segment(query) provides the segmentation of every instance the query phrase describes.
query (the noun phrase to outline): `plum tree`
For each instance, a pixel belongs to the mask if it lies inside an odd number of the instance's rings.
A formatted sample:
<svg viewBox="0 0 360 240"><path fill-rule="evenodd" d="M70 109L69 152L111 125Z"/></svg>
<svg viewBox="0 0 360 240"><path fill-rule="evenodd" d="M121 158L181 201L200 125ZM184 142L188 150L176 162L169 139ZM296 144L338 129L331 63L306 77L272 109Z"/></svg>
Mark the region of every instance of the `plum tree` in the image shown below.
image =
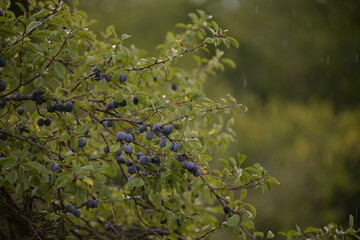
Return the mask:
<svg viewBox="0 0 360 240"><path fill-rule="evenodd" d="M221 231L231 230L237 239L268 239L274 237L271 231L267 234L257 231L254 224L257 209L245 200L249 189L269 190L279 182L258 164L244 164L246 157L240 154L226 159L216 159L225 166L215 170L210 162L218 151L224 151L235 136L231 128L237 113L246 111L246 107L229 95L218 102L209 99L203 91L203 85L208 75L235 65L232 60L224 57L225 48L238 47L238 42L216 23L211 16L200 10L189 14L190 22L176 25L184 30L177 34L171 32L167 33L164 43L158 46L160 53L156 57L147 56L134 46L127 47L126 41L130 36L126 34L118 35L112 25L104 30L103 39L89 30L90 24L85 13L69 7L61 1L27 1L27 6L16 4L24 13L15 15L9 8L11 1L5 0L0 2L4 16L0 17L1 46L0 53L0 116L0 219L2 224L1 239L170 239L207 239ZM358 234L352 225L342 232L335 224L323 229L292 230L285 234L288 239L301 239L340 238ZM175 65L186 55L194 55L193 69L185 69ZM112 81L112 76L119 76L119 81Z"/></svg>

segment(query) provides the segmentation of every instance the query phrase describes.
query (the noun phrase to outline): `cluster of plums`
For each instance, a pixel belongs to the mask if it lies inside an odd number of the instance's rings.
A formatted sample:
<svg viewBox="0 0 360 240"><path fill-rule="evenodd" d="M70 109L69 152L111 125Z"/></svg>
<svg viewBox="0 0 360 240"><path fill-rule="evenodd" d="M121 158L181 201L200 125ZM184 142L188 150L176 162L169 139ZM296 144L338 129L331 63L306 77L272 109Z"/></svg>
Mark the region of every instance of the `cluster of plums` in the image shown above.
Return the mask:
<svg viewBox="0 0 360 240"><path fill-rule="evenodd" d="M69 212L73 214L74 216L79 218L81 216L81 212L80 209L74 208L72 204L68 203L70 204L66 204L65 207L66 212Z"/></svg>
<svg viewBox="0 0 360 240"><path fill-rule="evenodd" d="M59 112L72 112L74 107L74 103L71 101L69 101L64 104L65 103L52 103L47 109L48 112L52 113L56 111Z"/></svg>
<svg viewBox="0 0 360 240"><path fill-rule="evenodd" d="M111 75L103 73L101 73L99 68L96 66L95 65L92 69L93 75L94 80L99 81L102 79L104 79L108 82L112 81L112 77L113 78ZM125 73L121 73L120 75L119 73L119 81L121 82L125 82L127 79L127 75Z"/></svg>
<svg viewBox="0 0 360 240"><path fill-rule="evenodd" d="M46 126L50 126L51 124L51 120L49 119L38 118L37 123L38 127L39 125L40 127L45 125Z"/></svg>
<svg viewBox="0 0 360 240"><path fill-rule="evenodd" d="M186 169L187 170L192 173L195 177L200 177L198 176L202 175L202 171L200 170L199 165L193 162L189 161L188 162L187 160L182 162L182 168Z"/></svg>

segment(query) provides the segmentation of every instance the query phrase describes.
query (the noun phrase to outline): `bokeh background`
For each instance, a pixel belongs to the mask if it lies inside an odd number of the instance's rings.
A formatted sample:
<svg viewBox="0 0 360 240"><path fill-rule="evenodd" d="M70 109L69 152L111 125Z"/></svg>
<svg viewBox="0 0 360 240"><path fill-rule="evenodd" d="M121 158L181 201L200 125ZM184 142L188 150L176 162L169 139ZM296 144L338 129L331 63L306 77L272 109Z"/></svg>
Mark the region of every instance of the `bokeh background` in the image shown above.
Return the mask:
<svg viewBox="0 0 360 240"><path fill-rule="evenodd" d="M258 230L278 232L293 229L297 225L303 229L309 226L321 227L332 221L347 226L350 213L354 216L359 227L360 204L360 0L333 1L327 0L173 0L79 0L79 9L85 11L90 18L99 21L92 26L92 30L99 34L109 25L114 25L118 34L125 33L134 36L125 42L129 45L133 44L155 56L159 53L154 48L162 42L167 31L182 31L174 27L176 23L189 21L187 14L201 9L214 16L215 20L239 40L240 48L227 51L225 56L233 59L237 65L237 69L229 69L209 78L206 84L206 91L215 101L229 92L250 109L246 114L239 114L235 126L237 140L223 156L232 156L239 152L247 155L249 164L259 162L274 176L282 183L267 194L251 191L247 200L257 208L256 225ZM191 66L192 62L180 62L184 67Z"/></svg>

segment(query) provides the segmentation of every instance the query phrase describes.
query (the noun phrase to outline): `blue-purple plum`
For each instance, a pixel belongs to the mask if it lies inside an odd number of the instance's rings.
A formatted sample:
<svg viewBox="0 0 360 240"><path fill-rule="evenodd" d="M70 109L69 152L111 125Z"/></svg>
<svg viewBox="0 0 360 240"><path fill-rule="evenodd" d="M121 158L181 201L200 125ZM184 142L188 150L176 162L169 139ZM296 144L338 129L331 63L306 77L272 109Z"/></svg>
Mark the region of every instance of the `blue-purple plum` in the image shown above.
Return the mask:
<svg viewBox="0 0 360 240"><path fill-rule="evenodd" d="M6 65L6 60L5 60L1 58L0 59L0 67L5 67Z"/></svg>
<svg viewBox="0 0 360 240"><path fill-rule="evenodd" d="M43 126L45 124L45 120L43 118L39 118L37 121L37 125L39 126Z"/></svg>
<svg viewBox="0 0 360 240"><path fill-rule="evenodd" d="M17 113L20 115L23 115L25 111L24 108L21 107L17 109Z"/></svg>
<svg viewBox="0 0 360 240"><path fill-rule="evenodd" d="M161 130L161 126L160 128L161 124L159 123L157 124L156 124L152 127L152 131L157 132L155 131L160 131Z"/></svg>
<svg viewBox="0 0 360 240"><path fill-rule="evenodd" d="M131 154L133 150L133 147L130 145L126 145L124 148L124 152L127 154Z"/></svg>
<svg viewBox="0 0 360 240"><path fill-rule="evenodd" d="M6 82L2 80L0 80L0 91L4 91L5 90L7 86L6 87Z"/></svg>
<svg viewBox="0 0 360 240"><path fill-rule="evenodd" d="M108 127L112 127L114 123L114 122L110 120L107 120L103 122L104 125Z"/></svg>
<svg viewBox="0 0 360 240"><path fill-rule="evenodd" d="M45 126L50 126L51 124L51 119L45 119L44 122Z"/></svg>
<svg viewBox="0 0 360 240"><path fill-rule="evenodd" d="M86 139L82 138L78 139L78 145L81 149L82 148L86 146Z"/></svg>
<svg viewBox="0 0 360 240"><path fill-rule="evenodd" d="M4 98L0 98L0 109L4 108L7 104L7 100Z"/></svg>
<svg viewBox="0 0 360 240"><path fill-rule="evenodd" d="M53 164L50 169L52 170L50 171L56 172L60 170L60 166L57 164Z"/></svg>
<svg viewBox="0 0 360 240"><path fill-rule="evenodd" d="M79 218L81 215L81 211L78 209L74 209L72 213L75 217Z"/></svg>
<svg viewBox="0 0 360 240"><path fill-rule="evenodd" d="M104 74L102 74L98 72L97 71L94 75L94 80L99 81L100 81L103 75Z"/></svg>
<svg viewBox="0 0 360 240"><path fill-rule="evenodd" d="M65 111L65 105L62 103L57 103L55 107L56 111L63 112Z"/></svg>
<svg viewBox="0 0 360 240"><path fill-rule="evenodd" d="M140 157L144 154L142 152L138 152L137 151L136 156L139 161Z"/></svg>
<svg viewBox="0 0 360 240"><path fill-rule="evenodd" d="M117 163L120 165L121 164L125 164L125 159L121 156L120 156L116 158Z"/></svg>
<svg viewBox="0 0 360 240"><path fill-rule="evenodd" d="M65 205L65 210L68 212L72 212L74 209L72 204L69 203Z"/></svg>
<svg viewBox="0 0 360 240"><path fill-rule="evenodd" d="M134 104L137 105L139 102L138 98L135 96L133 96L132 99Z"/></svg>
<svg viewBox="0 0 360 240"><path fill-rule="evenodd" d="M148 133L147 131L146 138L148 140L152 140L154 136L154 135L153 131L149 131Z"/></svg>
<svg viewBox="0 0 360 240"><path fill-rule="evenodd" d="M152 163L156 164L160 164L161 159L159 155L156 156L152 158L151 159Z"/></svg>
<svg viewBox="0 0 360 240"><path fill-rule="evenodd" d="M112 76L108 74L104 74L104 77L107 82L110 82L111 81L113 77Z"/></svg>
<svg viewBox="0 0 360 240"><path fill-rule="evenodd" d="M177 155L175 158L177 161L182 162L187 159L186 158L184 155Z"/></svg>
<svg viewBox="0 0 360 240"><path fill-rule="evenodd" d="M114 152L115 156L119 156L122 155L122 149L121 148L116 151L115 150L115 154Z"/></svg>
<svg viewBox="0 0 360 240"><path fill-rule="evenodd" d="M162 139L159 144L161 148L164 148L166 146L167 140L166 139Z"/></svg>
<svg viewBox="0 0 360 240"><path fill-rule="evenodd" d="M133 174L140 171L140 167L136 165L131 165L133 166L129 166L127 170L129 174Z"/></svg>
<svg viewBox="0 0 360 240"><path fill-rule="evenodd" d="M203 174L199 168L197 168L194 172L193 170L193 175L196 177L198 177L202 175Z"/></svg>
<svg viewBox="0 0 360 240"><path fill-rule="evenodd" d="M72 103L74 102L68 101L65 105L65 110L66 112L70 112L73 111L74 104Z"/></svg>
<svg viewBox="0 0 360 240"><path fill-rule="evenodd" d="M141 164L146 164L151 163L151 158L148 156L144 155L140 157L139 162Z"/></svg>
<svg viewBox="0 0 360 240"><path fill-rule="evenodd" d="M116 139L119 141L121 141L125 140L127 134L124 132L118 132L116 135Z"/></svg>
<svg viewBox="0 0 360 240"><path fill-rule="evenodd" d="M171 134L172 130L172 126L170 125L166 125L168 126L164 126L163 129L166 135L167 135Z"/></svg>
<svg viewBox="0 0 360 240"><path fill-rule="evenodd" d="M47 109L47 113L48 112L52 113L56 111L56 103L52 103Z"/></svg>
<svg viewBox="0 0 360 240"><path fill-rule="evenodd" d="M225 214L229 214L231 212L231 208L229 206L225 205L224 207L223 205L223 210Z"/></svg>
<svg viewBox="0 0 360 240"><path fill-rule="evenodd" d="M100 201L101 200L97 199L96 200L95 199L93 203L94 207L98 207L98 205Z"/></svg>
<svg viewBox="0 0 360 240"><path fill-rule="evenodd" d="M125 99L123 97L123 99L120 103L119 105L122 107L128 106L127 105L127 103Z"/></svg>
<svg viewBox="0 0 360 240"><path fill-rule="evenodd" d="M183 160L182 165L183 168L191 171L192 170L195 168L196 168L196 164L192 162L188 161L184 161Z"/></svg>
<svg viewBox="0 0 360 240"><path fill-rule="evenodd" d="M96 66L95 65L92 69L92 72L99 72L99 68Z"/></svg>
<svg viewBox="0 0 360 240"><path fill-rule="evenodd" d="M178 152L179 148L180 148L181 144L174 144L173 152L174 150L174 152Z"/></svg>
<svg viewBox="0 0 360 240"><path fill-rule="evenodd" d="M133 135L129 134L126 134L125 139L126 142L129 143L133 142L134 140L134 139Z"/></svg>
<svg viewBox="0 0 360 240"><path fill-rule="evenodd" d="M120 105L120 103L114 100L114 101L111 102L112 106L112 108L118 108Z"/></svg>
<svg viewBox="0 0 360 240"><path fill-rule="evenodd" d="M145 132L147 130L147 126L148 125L144 124L142 125L138 128L138 132L141 133Z"/></svg>
<svg viewBox="0 0 360 240"><path fill-rule="evenodd" d="M86 201L85 205L87 209L92 208L94 208L94 200L92 199L90 199Z"/></svg>
<svg viewBox="0 0 360 240"><path fill-rule="evenodd" d="M105 154L106 153L109 153L110 148L107 144L107 146L105 146L103 150Z"/></svg>
<svg viewBox="0 0 360 240"><path fill-rule="evenodd" d="M121 82L125 82L127 79L127 75L125 73L121 73L119 76L119 81Z"/></svg>

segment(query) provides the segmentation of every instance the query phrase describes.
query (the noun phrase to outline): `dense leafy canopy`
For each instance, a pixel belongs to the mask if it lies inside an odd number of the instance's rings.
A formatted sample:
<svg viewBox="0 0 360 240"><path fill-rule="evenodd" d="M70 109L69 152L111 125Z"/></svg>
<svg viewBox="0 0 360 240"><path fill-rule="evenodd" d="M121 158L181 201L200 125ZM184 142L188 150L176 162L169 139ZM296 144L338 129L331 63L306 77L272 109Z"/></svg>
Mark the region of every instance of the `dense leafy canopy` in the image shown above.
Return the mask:
<svg viewBox="0 0 360 240"><path fill-rule="evenodd" d="M4 238L20 239L24 237L46 239L159 239L199 239L210 238L215 231L230 228L236 237L247 239L274 238L273 232L257 232L253 222L257 211L246 199L248 189L257 188L266 191L279 182L258 164L248 167L242 166L246 158L243 154L227 159L213 159L224 164L224 169L213 169L210 164L214 153L225 150L234 136L231 126L236 119L230 115L237 111L246 111L246 107L240 104L230 95L217 103L206 97L203 91L203 84L208 74L214 74L216 70L224 70L226 66L235 67L234 61L223 57L224 53L220 47L238 47L238 42L202 11L189 14L191 23L177 25L184 30L181 34L168 33L164 43L159 46L160 54L156 57L147 57L144 51L133 46L127 47L124 42L130 36L126 34L118 35L112 25L106 29L104 39L98 40L96 35L88 30L90 23L83 12L70 9L67 5L57 1L30 1L27 10L23 5L17 4L24 13L16 17L9 9L10 1L1 1L0 9L1 57L0 107L1 121L0 196L1 220L9 226L0 236ZM299 230L292 230L285 234L289 238L311 238L342 237L356 234L351 222L350 228L343 232L333 224L324 229L309 228L303 233ZM194 67L190 72L175 66L186 55L193 55L195 60ZM207 57L200 55L201 50Z"/></svg>

